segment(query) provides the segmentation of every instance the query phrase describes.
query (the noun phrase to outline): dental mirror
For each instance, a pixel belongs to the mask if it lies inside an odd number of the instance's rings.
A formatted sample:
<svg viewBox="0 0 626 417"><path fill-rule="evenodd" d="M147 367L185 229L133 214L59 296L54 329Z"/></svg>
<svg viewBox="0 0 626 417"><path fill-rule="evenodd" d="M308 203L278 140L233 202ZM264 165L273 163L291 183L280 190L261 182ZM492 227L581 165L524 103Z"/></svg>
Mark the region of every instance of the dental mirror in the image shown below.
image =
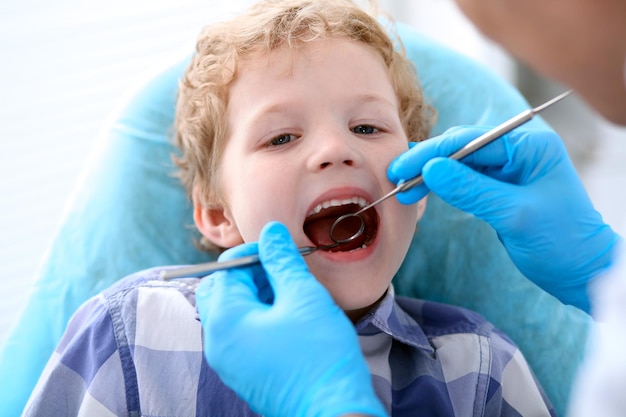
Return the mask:
<svg viewBox="0 0 626 417"><path fill-rule="evenodd" d="M364 211L362 209L354 213L345 214L337 218L331 225L329 233L331 238L335 244L339 245L351 242L361 236L365 230L365 222L362 216L360 214ZM340 234L337 228L340 224L342 231ZM366 207L367 210L371 205Z"/></svg>

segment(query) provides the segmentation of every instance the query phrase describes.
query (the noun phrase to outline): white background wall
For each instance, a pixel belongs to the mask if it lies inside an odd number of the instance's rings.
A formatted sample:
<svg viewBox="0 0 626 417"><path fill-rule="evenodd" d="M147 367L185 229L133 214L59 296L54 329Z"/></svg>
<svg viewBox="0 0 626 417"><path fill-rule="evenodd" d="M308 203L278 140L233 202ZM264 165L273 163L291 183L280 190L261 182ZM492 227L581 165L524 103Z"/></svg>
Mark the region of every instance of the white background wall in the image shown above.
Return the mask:
<svg viewBox="0 0 626 417"><path fill-rule="evenodd" d="M41 261L62 217L63 210L98 133L123 95L153 71L192 49L196 36L203 25L222 18L248 4L252 0L209 1L205 0L109 0L105 2L90 0L58 0L54 2L39 0L5 0L0 5L0 276L3 290L0 294L0 345L26 299ZM555 125L570 145L582 175L596 204L608 221L624 233L623 214L626 179L626 131L600 122L594 117L581 117L588 111L582 103L575 103L555 119ZM381 1L381 6L394 14L397 19L412 24L446 44L483 62L512 82L517 79L516 65L505 53L482 37L458 12L451 0ZM531 88L527 89L530 102L536 104L560 87L539 81L544 98Z"/></svg>

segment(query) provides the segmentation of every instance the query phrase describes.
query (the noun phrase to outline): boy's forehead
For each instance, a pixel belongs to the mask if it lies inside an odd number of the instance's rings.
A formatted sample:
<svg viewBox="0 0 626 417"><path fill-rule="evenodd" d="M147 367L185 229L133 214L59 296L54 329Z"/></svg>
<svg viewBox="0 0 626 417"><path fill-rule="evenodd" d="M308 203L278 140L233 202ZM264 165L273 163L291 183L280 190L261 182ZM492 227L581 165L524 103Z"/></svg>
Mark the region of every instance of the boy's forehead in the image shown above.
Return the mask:
<svg viewBox="0 0 626 417"><path fill-rule="evenodd" d="M237 66L237 75L235 82L244 74L253 71L264 73L270 72L276 75L281 75L288 76L293 74L293 68L296 58L304 56L303 51L299 48L290 47L285 45L281 45L270 50L266 49L259 50L241 59Z"/></svg>
<svg viewBox="0 0 626 417"><path fill-rule="evenodd" d="M235 75L231 83L231 89L242 77L246 77L253 73L270 75L278 79L291 77L294 73L296 65L307 66L323 60L328 54L337 49L339 44L359 46L363 50L356 53L365 53L380 61L388 74L388 69L381 54L376 49L365 43L342 37L324 37L305 42L301 41L294 43L284 42L271 49L260 47L252 51L245 56L240 56L237 63Z"/></svg>
<svg viewBox="0 0 626 417"><path fill-rule="evenodd" d="M302 41L298 41L290 43L286 41L279 44L272 48L262 47L256 49L244 56L240 57L237 67L238 74L244 71L249 70L271 71L276 75L280 75L289 76L293 74L293 69L297 60L312 61L321 56L326 48L335 44L349 40L341 38L330 37L326 38L320 38L306 42Z"/></svg>
<svg viewBox="0 0 626 417"><path fill-rule="evenodd" d="M269 85L275 82L289 84L294 88L298 88L298 82L305 79L318 77L320 83L332 83L342 77L354 88L364 91L363 95L368 95L367 91L380 91L381 81L393 90L389 69L380 54L368 44L340 37L331 37L293 44L284 43L270 50L264 48L256 50L239 59L234 77L228 88L228 104L234 99L238 101L244 96L248 96L265 88L267 93L273 96L276 91ZM362 82L356 86L353 84L358 80Z"/></svg>

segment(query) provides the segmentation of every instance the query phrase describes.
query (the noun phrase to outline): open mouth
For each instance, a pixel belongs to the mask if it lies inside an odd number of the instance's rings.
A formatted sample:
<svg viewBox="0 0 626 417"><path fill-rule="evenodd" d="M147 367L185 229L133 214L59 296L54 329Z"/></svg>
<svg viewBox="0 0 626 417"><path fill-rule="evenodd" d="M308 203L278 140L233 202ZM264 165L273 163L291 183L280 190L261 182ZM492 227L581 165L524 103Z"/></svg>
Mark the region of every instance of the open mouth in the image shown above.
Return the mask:
<svg viewBox="0 0 626 417"><path fill-rule="evenodd" d="M369 203L365 199L358 197L354 197L349 199L335 200L330 200L319 205L312 210L308 215L304 223L303 229L308 238L317 246L322 246L331 245L335 243L330 233L331 228L334 222L341 216L354 213ZM353 240L341 244L329 250L333 252L344 251L350 251L367 247L375 241L379 222L379 218L374 208L367 210L359 215L363 220L364 229L362 234ZM346 239L352 236L358 232L361 225L359 220L355 217L352 221L342 221L338 223L332 235L337 239Z"/></svg>

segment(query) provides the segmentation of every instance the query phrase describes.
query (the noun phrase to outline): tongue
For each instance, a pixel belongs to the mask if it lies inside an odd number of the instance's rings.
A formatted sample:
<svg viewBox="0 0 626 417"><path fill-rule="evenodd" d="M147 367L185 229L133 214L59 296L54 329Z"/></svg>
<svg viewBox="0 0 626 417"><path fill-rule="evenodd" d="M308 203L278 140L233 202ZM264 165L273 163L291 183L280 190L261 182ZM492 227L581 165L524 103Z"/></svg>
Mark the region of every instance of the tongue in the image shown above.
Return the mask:
<svg viewBox="0 0 626 417"><path fill-rule="evenodd" d="M330 230L337 217L323 217L307 222L304 226L304 231L311 241L317 246L331 245L335 243L330 234ZM347 239L357 233L360 227L360 220L357 218L349 219L339 222L333 233L336 240ZM360 236L346 243L342 243L337 247L330 251L349 251L361 247L364 243L366 234L363 232Z"/></svg>
<svg viewBox="0 0 626 417"><path fill-rule="evenodd" d="M334 221L334 218L320 218L320 219L309 222L304 225L304 232L315 245L318 246L330 245L334 243L330 235L330 229Z"/></svg>

